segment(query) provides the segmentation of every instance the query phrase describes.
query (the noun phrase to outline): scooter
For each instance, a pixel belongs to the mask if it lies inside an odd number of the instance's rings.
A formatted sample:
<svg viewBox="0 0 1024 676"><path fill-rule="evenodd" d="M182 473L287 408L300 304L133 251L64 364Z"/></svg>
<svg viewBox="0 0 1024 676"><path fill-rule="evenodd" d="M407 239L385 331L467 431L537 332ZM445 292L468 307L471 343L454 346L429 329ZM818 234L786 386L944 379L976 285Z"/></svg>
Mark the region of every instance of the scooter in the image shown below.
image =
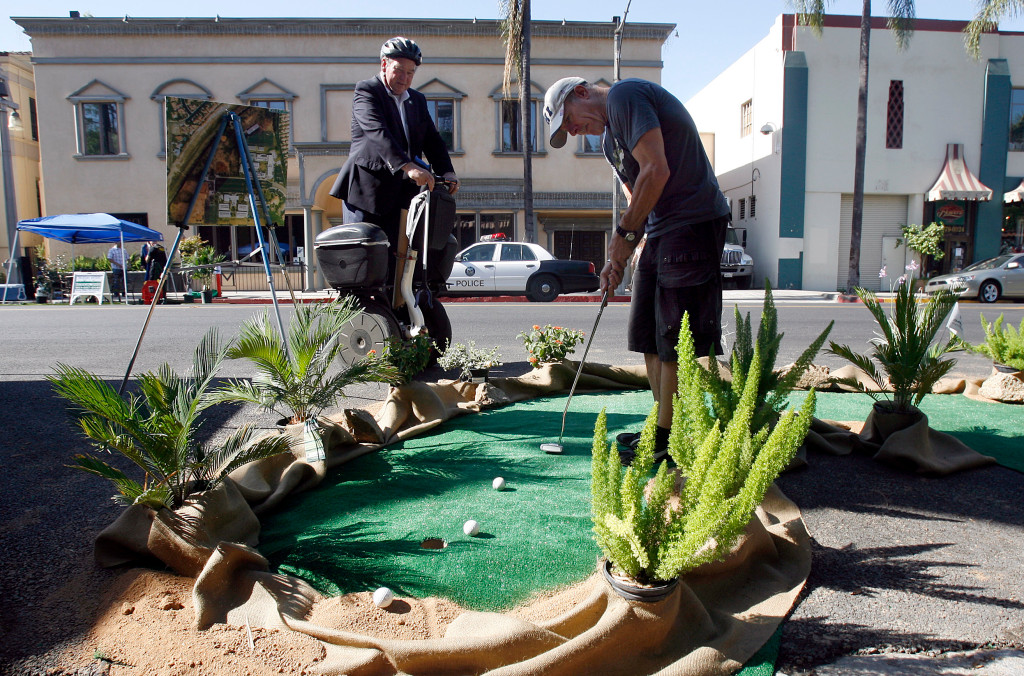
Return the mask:
<svg viewBox="0 0 1024 676"><path fill-rule="evenodd" d="M453 233L456 217L456 203L449 191L450 182L435 176L435 189L429 192L425 186L410 202L404 232L399 233L398 256L394 279L388 279L389 240L381 228L368 222L333 226L315 237L314 249L325 280L343 296L355 296L364 311L345 326L339 336L343 346L339 358L349 366L374 350L380 355L391 338L407 339L425 332L433 339L438 350L443 350L452 337L451 325L444 307L437 298L453 268L458 243Z"/></svg>

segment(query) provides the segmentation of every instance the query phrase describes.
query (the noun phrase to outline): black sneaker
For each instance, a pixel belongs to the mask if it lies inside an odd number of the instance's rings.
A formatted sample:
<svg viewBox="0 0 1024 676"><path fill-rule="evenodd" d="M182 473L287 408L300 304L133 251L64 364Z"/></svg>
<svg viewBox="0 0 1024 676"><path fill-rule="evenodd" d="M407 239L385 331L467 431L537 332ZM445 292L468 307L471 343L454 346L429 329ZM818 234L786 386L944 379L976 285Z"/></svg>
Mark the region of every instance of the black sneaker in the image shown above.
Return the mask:
<svg viewBox="0 0 1024 676"><path fill-rule="evenodd" d="M636 456L635 445L619 452L621 466L627 467L631 465ZM667 460L670 462L674 463L670 457L667 449L654 452L654 462L657 463Z"/></svg>
<svg viewBox="0 0 1024 676"><path fill-rule="evenodd" d="M639 440L641 433L639 432L624 432L616 435L616 440L619 445L628 448L632 448Z"/></svg>

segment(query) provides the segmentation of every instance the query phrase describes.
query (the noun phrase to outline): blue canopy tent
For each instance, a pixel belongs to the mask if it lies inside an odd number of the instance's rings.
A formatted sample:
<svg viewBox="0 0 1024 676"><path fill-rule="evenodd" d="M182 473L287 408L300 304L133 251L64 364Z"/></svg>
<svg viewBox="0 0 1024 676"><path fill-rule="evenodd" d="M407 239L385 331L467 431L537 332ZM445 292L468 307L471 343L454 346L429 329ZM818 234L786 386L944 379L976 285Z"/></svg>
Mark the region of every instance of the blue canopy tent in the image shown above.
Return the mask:
<svg viewBox="0 0 1024 676"><path fill-rule="evenodd" d="M107 243L120 242L123 250L124 242L161 241L165 238L160 232L138 224L120 219L105 213L88 213L86 214L68 214L49 216L23 220L18 222L16 230L36 233L51 239L55 239L72 244L72 261L74 258L74 243ZM11 274L14 264L14 257L12 254L8 268L8 279L12 279ZM126 270L122 270L126 290L125 301L127 304L127 277ZM17 235L11 252L17 250Z"/></svg>

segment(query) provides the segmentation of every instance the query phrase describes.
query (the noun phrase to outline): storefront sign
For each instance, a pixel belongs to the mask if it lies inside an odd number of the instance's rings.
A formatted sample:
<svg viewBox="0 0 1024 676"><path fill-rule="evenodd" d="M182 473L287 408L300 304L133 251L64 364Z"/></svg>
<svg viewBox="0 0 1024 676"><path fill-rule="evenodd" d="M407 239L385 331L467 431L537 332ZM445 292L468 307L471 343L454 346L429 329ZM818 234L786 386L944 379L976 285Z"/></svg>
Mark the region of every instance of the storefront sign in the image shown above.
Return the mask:
<svg viewBox="0 0 1024 676"><path fill-rule="evenodd" d="M945 225L945 236L958 235L965 235L967 230L966 217L967 209L963 202L937 202L935 212L935 220Z"/></svg>

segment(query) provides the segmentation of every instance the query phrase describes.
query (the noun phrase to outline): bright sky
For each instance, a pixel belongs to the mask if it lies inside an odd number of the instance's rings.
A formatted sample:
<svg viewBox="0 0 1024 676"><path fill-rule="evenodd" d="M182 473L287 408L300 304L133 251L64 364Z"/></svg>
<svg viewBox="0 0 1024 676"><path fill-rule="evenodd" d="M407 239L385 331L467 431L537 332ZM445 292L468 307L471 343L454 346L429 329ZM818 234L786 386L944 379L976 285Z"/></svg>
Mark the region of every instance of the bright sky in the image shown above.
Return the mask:
<svg viewBox="0 0 1024 676"><path fill-rule="evenodd" d="M767 34L777 14L793 12L792 5L785 0L719 0L712 2L689 0L632 0L626 21L675 23L679 35L670 37L663 50L665 66L662 79L664 85L684 102ZM209 0L179 0L172 4L138 0L35 0L24 4L19 16L66 17L71 8L98 17L144 16L212 17ZM308 0L297 5L266 0L221 0L211 6L223 17L379 17L381 3L369 3L364 0ZM622 14L629 0L534 0L532 10L534 20L610 21L612 16ZM467 2L388 2L393 17L416 18L497 18L500 10L497 0ZM917 0L917 18L965 20L972 18L976 0ZM0 21L0 51L31 51L30 40L15 23L5 18ZM862 0L833 0L827 10L834 14L860 15ZM1024 18L1004 20L999 27L1004 30L1024 31ZM887 2L875 0L873 7L876 16L885 12ZM613 47L609 39L609 59Z"/></svg>

